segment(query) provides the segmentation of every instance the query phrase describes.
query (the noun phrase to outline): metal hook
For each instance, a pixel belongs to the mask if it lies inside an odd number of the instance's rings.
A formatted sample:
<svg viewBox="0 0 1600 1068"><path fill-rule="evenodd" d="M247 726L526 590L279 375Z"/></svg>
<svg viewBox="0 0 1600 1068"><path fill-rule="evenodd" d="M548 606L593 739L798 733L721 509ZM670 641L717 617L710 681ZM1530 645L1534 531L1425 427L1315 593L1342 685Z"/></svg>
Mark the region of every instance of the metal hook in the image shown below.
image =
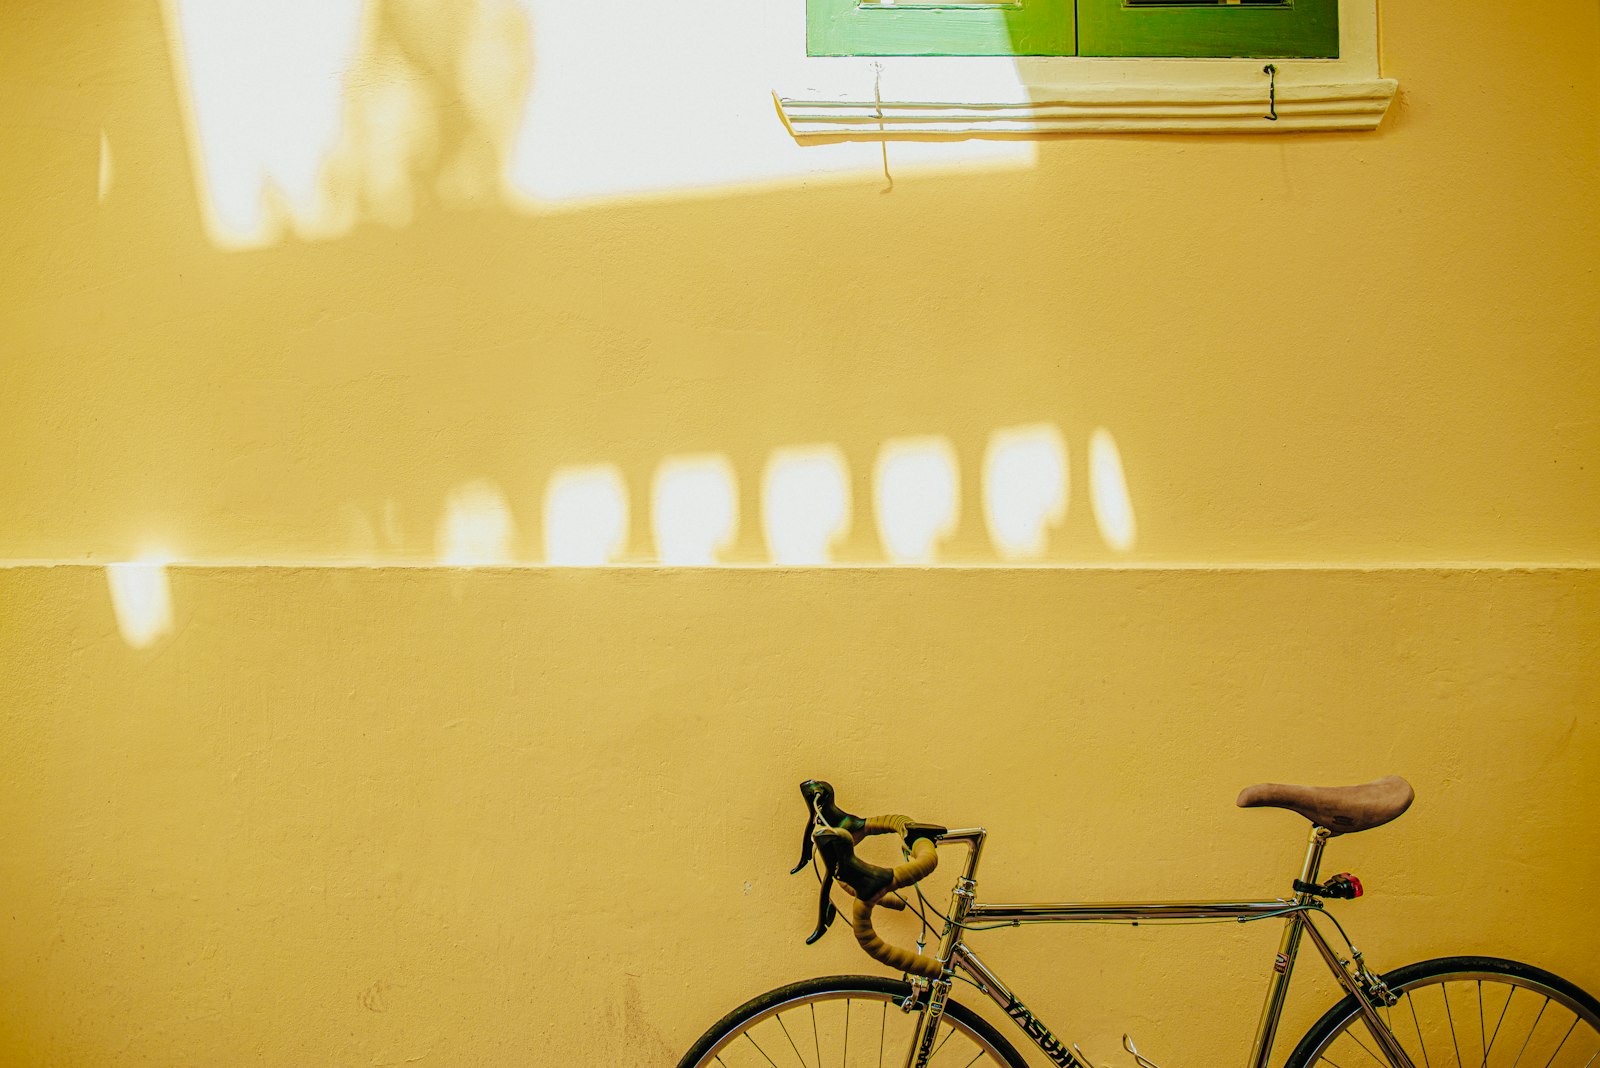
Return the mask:
<svg viewBox="0 0 1600 1068"><path fill-rule="evenodd" d="M1269 114L1263 117L1270 121L1278 121L1275 104L1275 82L1276 68L1274 64L1268 64L1263 67L1263 73L1269 74Z"/></svg>
<svg viewBox="0 0 1600 1068"><path fill-rule="evenodd" d="M1128 1034L1124 1034L1123 1039L1123 1045L1125 1050L1133 1056L1140 1068L1159 1068L1159 1066L1143 1057L1139 1052Z"/></svg>
<svg viewBox="0 0 1600 1068"><path fill-rule="evenodd" d="M1093 1068L1093 1063L1087 1054L1085 1054L1077 1044L1073 1042L1072 1047L1073 1052L1086 1068Z"/></svg>

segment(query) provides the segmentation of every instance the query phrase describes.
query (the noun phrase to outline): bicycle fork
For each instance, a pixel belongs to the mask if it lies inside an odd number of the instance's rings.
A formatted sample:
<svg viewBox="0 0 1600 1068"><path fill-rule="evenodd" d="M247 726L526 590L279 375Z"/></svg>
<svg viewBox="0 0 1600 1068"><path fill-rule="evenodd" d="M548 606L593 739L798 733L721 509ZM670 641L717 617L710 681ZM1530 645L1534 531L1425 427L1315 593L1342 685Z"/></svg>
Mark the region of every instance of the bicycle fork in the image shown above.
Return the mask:
<svg viewBox="0 0 1600 1068"><path fill-rule="evenodd" d="M934 1050L934 1043L953 981L952 959L960 943L962 927L975 897L975 882L973 877L978 851L975 847L969 854L966 870L957 879L953 889L946 923L935 955L942 967L941 975L929 984L927 1004L920 1016L912 1045L908 1052L904 1068L926 1068ZM913 984L912 997L917 997L917 986Z"/></svg>
<svg viewBox="0 0 1600 1068"><path fill-rule="evenodd" d="M1057 1039L1005 985L966 946L956 945L954 953L962 968L973 977L979 989L993 1000L1023 1031L1053 1063L1061 1068L1091 1068L1079 1052ZM930 1037L935 1034L953 973L947 968L940 980L934 982L906 1062L906 1068L925 1068L928 1058L937 1047ZM910 1009L920 997L922 987L913 979L913 991L905 1006ZM937 992L942 985L944 993Z"/></svg>

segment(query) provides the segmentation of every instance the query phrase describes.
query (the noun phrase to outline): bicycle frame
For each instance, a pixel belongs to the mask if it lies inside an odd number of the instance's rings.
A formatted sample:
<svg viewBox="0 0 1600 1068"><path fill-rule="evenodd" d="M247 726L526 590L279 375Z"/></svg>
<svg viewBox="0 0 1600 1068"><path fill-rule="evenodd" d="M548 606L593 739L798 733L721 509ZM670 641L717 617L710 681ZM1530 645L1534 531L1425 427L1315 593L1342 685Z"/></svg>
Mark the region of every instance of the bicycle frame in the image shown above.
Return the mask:
<svg viewBox="0 0 1600 1068"><path fill-rule="evenodd" d="M938 980L912 980L929 990L904 1068L926 1068L955 970L963 970L1050 1059L1061 1068L1089 1068L1074 1045L1058 1039L963 941L964 924L971 922L1153 922L1202 919L1262 919L1283 915L1284 927L1247 1068L1267 1068L1302 937L1307 935L1343 989L1353 997L1373 1038L1395 1068L1416 1068L1361 988L1361 980L1368 977L1357 953L1355 975L1309 918L1317 906L1312 895L1300 892L1288 899L1225 901L1104 902L1039 904L981 904L976 901L975 877L987 831L981 828L951 830L942 837L939 844L965 844L969 848L961 874L957 877L936 955L944 971ZM1300 880L1315 885L1329 831L1313 826ZM1140 1065L1149 1064L1135 1053Z"/></svg>

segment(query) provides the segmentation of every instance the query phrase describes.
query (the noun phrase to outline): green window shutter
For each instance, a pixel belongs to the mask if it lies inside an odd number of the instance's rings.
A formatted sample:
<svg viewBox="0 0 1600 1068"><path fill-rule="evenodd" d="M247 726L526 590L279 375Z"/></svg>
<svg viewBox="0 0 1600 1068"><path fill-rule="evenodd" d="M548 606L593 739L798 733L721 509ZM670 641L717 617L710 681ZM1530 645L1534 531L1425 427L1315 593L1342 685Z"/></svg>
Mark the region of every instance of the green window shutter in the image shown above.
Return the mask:
<svg viewBox="0 0 1600 1068"><path fill-rule="evenodd" d="M1079 52L1082 56L1175 57L1336 58L1339 54L1337 0L1112 0L1077 0Z"/></svg>
<svg viewBox="0 0 1600 1068"><path fill-rule="evenodd" d="M940 3L910 2L890 4L853 0L808 0L807 52L814 56L865 55L1071 55L1075 53L1073 0L1015 0L993 3Z"/></svg>

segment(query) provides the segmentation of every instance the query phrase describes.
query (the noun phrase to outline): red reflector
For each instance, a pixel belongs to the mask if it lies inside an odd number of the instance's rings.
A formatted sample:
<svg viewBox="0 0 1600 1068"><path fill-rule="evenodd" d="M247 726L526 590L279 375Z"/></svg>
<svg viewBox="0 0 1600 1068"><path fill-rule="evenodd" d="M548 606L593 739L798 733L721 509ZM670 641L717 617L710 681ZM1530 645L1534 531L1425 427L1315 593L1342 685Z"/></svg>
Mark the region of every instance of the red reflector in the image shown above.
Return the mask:
<svg viewBox="0 0 1600 1068"><path fill-rule="evenodd" d="M1356 877L1352 875L1347 875L1346 877L1351 885L1353 890L1353 897L1358 898L1362 896L1364 891L1361 881Z"/></svg>

